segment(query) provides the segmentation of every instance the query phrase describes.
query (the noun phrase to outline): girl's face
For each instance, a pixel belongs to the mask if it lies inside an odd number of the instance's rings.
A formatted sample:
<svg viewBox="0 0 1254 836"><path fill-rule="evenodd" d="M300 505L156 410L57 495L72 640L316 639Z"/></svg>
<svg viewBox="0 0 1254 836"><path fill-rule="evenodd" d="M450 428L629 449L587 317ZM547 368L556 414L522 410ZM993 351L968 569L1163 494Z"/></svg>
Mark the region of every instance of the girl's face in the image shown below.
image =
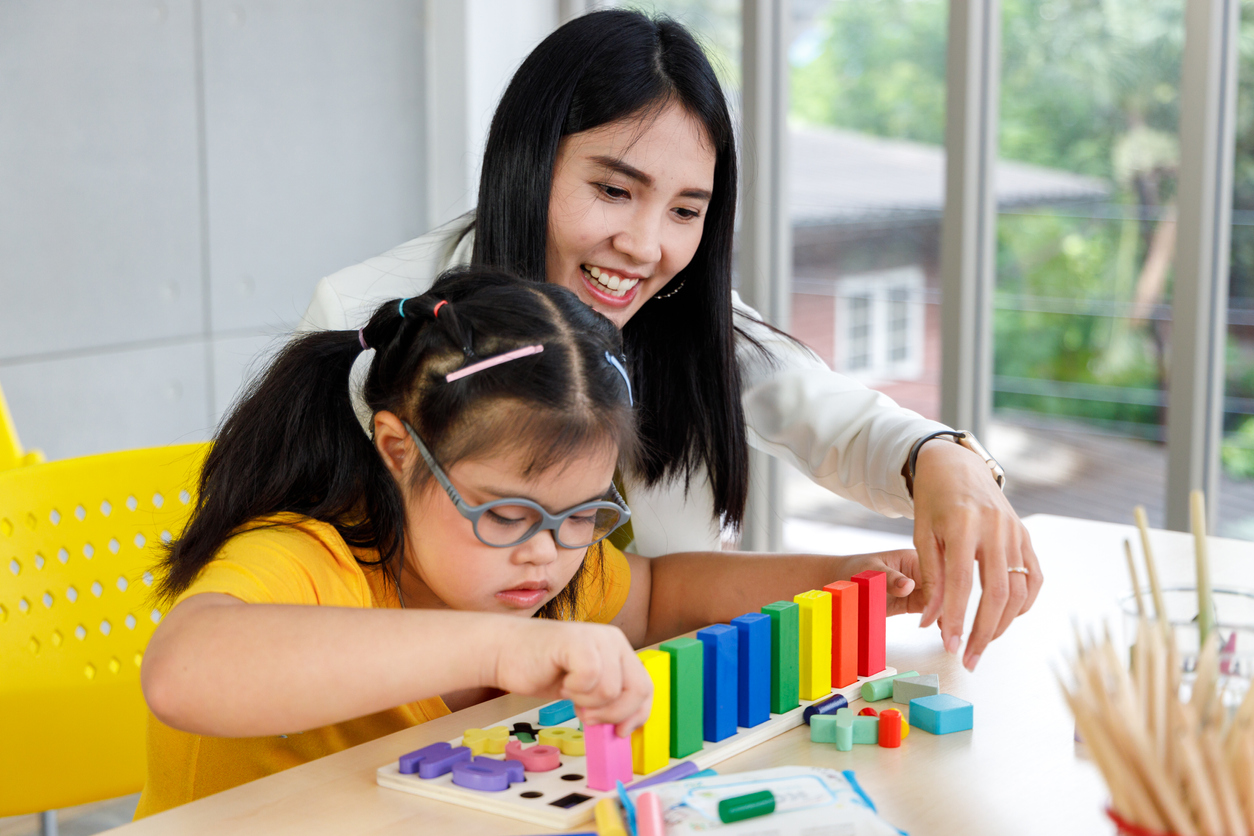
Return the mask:
<svg viewBox="0 0 1254 836"><path fill-rule="evenodd" d="M445 608L531 616L564 589L579 568L587 549L566 549L557 544L551 531L542 531L516 547L490 548L476 538L471 522L460 515L450 498L433 479L419 493L404 492L408 509L407 563L401 577L407 607ZM515 451L461 460L445 471L467 504L476 505L508 496L532 499L553 514L607 495L616 463L616 450L592 450L545 472L523 477L524 457ZM426 467L415 450L409 466Z"/></svg>
<svg viewBox="0 0 1254 836"><path fill-rule="evenodd" d="M551 189L546 251L548 282L566 287L621 328L648 299L659 292L690 262L699 244L712 192L716 155L701 124L678 104L671 104L656 114L614 122L563 138L559 145Z"/></svg>

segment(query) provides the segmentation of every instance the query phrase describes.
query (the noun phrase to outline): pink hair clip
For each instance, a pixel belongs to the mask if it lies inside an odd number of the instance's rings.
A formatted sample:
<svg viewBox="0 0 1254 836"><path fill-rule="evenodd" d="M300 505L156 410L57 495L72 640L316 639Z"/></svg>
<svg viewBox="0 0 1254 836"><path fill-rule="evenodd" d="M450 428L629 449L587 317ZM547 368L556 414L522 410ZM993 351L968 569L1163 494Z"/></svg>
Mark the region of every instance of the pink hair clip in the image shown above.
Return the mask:
<svg viewBox="0 0 1254 836"><path fill-rule="evenodd" d="M470 365L446 375L446 382L452 382L480 371L523 357L541 353L545 348L541 345L532 345L506 352Z"/></svg>

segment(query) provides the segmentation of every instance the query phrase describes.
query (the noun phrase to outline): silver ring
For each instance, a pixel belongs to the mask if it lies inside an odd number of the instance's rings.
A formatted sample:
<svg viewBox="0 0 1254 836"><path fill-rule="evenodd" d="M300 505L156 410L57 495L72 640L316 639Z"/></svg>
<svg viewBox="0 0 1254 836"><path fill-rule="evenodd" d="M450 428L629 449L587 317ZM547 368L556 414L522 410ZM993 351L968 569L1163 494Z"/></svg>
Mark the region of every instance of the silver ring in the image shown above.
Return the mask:
<svg viewBox="0 0 1254 836"><path fill-rule="evenodd" d="M1007 571L1011 573L1017 573L1025 575L1030 575L1030 570L1025 567L1008 567Z"/></svg>

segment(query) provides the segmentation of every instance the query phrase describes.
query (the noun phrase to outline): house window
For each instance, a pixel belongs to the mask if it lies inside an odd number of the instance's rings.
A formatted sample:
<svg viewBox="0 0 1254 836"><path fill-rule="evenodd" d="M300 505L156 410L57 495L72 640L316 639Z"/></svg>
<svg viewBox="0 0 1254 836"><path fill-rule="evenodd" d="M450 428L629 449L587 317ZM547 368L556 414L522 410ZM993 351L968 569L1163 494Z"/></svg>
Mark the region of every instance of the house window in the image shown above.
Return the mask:
<svg viewBox="0 0 1254 836"><path fill-rule="evenodd" d="M924 277L917 265L902 268L852 275L837 280L835 297L836 369L865 380L916 380L922 375L924 334Z"/></svg>

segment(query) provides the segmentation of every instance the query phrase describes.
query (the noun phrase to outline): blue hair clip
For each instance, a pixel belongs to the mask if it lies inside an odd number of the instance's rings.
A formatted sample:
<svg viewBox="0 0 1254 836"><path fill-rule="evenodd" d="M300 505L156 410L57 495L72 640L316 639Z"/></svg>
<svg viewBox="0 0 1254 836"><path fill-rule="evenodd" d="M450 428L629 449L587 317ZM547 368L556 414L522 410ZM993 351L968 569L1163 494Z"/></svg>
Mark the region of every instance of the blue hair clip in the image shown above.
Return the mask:
<svg viewBox="0 0 1254 836"><path fill-rule="evenodd" d="M620 373L628 390L629 404L634 407L634 399L631 385L627 370L618 359L608 351L605 351L605 356L608 362Z"/></svg>
<svg viewBox="0 0 1254 836"><path fill-rule="evenodd" d="M398 305L398 310L401 317L405 319L405 315L403 307L405 303L408 299L414 297L407 297L401 299Z"/></svg>

